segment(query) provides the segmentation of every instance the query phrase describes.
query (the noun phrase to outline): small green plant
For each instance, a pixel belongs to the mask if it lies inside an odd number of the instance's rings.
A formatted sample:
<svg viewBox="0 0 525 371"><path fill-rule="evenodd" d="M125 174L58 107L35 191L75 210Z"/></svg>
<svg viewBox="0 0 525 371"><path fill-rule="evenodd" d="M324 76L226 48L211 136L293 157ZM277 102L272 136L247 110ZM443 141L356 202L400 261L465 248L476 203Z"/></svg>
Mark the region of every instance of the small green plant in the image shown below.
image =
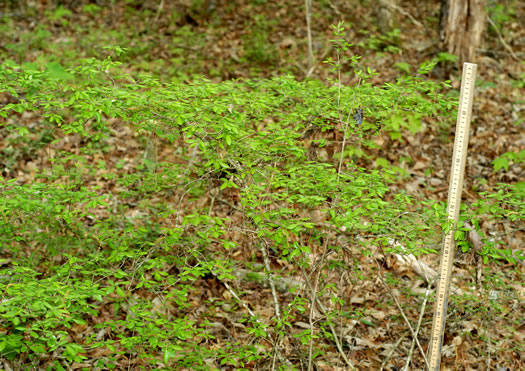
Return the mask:
<svg viewBox="0 0 525 371"><path fill-rule="evenodd" d="M457 56L446 52L440 52L436 58L437 61L441 63L449 63L453 64L457 62L458 58Z"/></svg>
<svg viewBox="0 0 525 371"><path fill-rule="evenodd" d="M509 165L512 163L520 164L525 162L525 150L523 150L518 153L512 152L507 152L502 155L498 157L492 162L495 172L499 171L500 169L504 169L505 171L509 171Z"/></svg>
<svg viewBox="0 0 525 371"><path fill-rule="evenodd" d="M395 54L399 54L401 50L400 45L400 39L401 31L396 28L384 35L380 34L373 34L366 39L366 41L362 41L357 44L357 46L375 51L385 51L389 53ZM372 33L366 30L362 30L360 31L366 35L370 35Z"/></svg>
<svg viewBox="0 0 525 371"><path fill-rule="evenodd" d="M510 1L510 4L498 4L495 2L489 2L487 9L491 22L489 22L489 31L495 35L506 32L506 25L513 20L516 16L516 12L515 7L516 5L514 1Z"/></svg>
<svg viewBox="0 0 525 371"><path fill-rule="evenodd" d="M270 39L270 33L274 22L266 20L263 15L255 17L255 24L243 38L244 48L244 55L249 61L264 64L268 64L275 63L278 58L278 51L275 46L275 45Z"/></svg>
<svg viewBox="0 0 525 371"><path fill-rule="evenodd" d="M51 21L59 23L63 26L65 26L69 24L68 18L72 16L73 14L70 10L65 8L64 6L60 5L54 11L49 13L48 16Z"/></svg>
<svg viewBox="0 0 525 371"><path fill-rule="evenodd" d="M484 192L480 194L481 199L463 211L456 234L456 238L459 242L461 248L465 252L471 249L474 245L467 238L470 229L464 226L466 222L472 223L475 230L479 235L481 239L481 246L476 246L477 252L483 259L486 264L491 259L504 260L514 263L525 261L525 257L522 251L515 251L510 248L505 248L502 242L485 234L480 226L482 220L491 220L497 226L504 221L508 224L506 228L510 235L518 235L520 228L519 226L525 217L525 210L523 201L525 197L525 183L519 182L512 185L500 184L494 192Z"/></svg>
<svg viewBox="0 0 525 371"><path fill-rule="evenodd" d="M96 4L87 4L82 7L82 11L87 14L89 14L93 16L97 15L103 9Z"/></svg>

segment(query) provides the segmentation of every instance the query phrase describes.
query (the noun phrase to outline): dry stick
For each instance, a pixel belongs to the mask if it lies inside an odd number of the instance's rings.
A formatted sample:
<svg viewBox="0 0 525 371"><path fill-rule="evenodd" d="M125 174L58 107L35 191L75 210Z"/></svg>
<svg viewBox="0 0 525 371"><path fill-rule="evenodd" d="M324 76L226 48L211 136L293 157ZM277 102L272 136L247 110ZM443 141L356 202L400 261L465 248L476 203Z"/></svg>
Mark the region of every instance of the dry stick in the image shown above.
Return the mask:
<svg viewBox="0 0 525 371"><path fill-rule="evenodd" d="M432 282L428 282L428 285L425 294L425 296L420 313L416 330L415 332L416 336L418 335L423 318L425 311L426 306L430 293L432 286ZM407 358L406 364L402 371L408 371L409 367L412 357L415 345L415 341L413 338L411 345Z"/></svg>
<svg viewBox="0 0 525 371"><path fill-rule="evenodd" d="M274 299L274 302L276 314L280 320L280 311L276 292L274 283L270 275L271 274L268 256L264 245L263 250L263 255L266 268L270 285L272 290L272 295ZM272 363L272 371L275 370L275 363L277 356L284 364L283 358L279 351L279 347L282 341L282 337L279 335L277 335L277 342L272 342L273 350L274 357ZM277 165L274 163L274 167ZM263 240L264 244L266 242ZM272 178L273 180L273 173Z"/></svg>
<svg viewBox="0 0 525 371"><path fill-rule="evenodd" d="M263 329L266 327L256 316L254 312L243 302L235 292L229 285L226 281L221 281L230 293L248 312L257 322L263 326ZM266 330L262 330L266 333L266 338L268 338L272 345L275 350L274 353L274 359L273 363L272 370L275 369L275 357L280 356L278 353L278 348L272 338L266 331Z"/></svg>
<svg viewBox="0 0 525 371"><path fill-rule="evenodd" d="M385 1L384 3L385 5L393 10L396 10L403 15L408 17L414 24L420 27L424 27L421 23L414 18L409 12L405 10L401 7L389 1Z"/></svg>
<svg viewBox="0 0 525 371"><path fill-rule="evenodd" d="M380 264L378 262L376 258L374 259L378 268L378 276L390 295L393 299L409 329L413 338L416 342L425 362L425 369L428 369L428 364L426 356L416 335L413 329L400 304L395 296L391 291L389 286L387 285L382 276Z"/></svg>
<svg viewBox="0 0 525 371"><path fill-rule="evenodd" d="M336 343L336 346L340 354L347 365L351 370L355 370L355 368L349 360L343 350L340 342L336 332L332 324L328 323L329 327L332 334L334 338L334 342ZM327 311L326 309L318 297L315 298L315 299L318 306L321 311L325 317L329 317L327 315ZM308 279L305 279L305 282L308 287L309 290L312 291L312 288ZM307 275L303 267L302 269L303 274L306 278L308 276ZM312 305L314 305L313 302Z"/></svg>
<svg viewBox="0 0 525 371"><path fill-rule="evenodd" d="M276 289L275 284L273 280L271 272L270 263L267 250L267 243L263 239L263 243L260 248L262 253L269 284L271 289L274 305L275 314L278 320L281 320L279 302Z"/></svg>
<svg viewBox="0 0 525 371"><path fill-rule="evenodd" d="M311 75L321 62L323 62L323 60L329 52L330 51L330 47L326 47L321 56L319 60L311 66L311 68L306 71L306 78L310 77ZM305 72L301 65L300 66L297 62L296 65L304 72Z"/></svg>
<svg viewBox="0 0 525 371"><path fill-rule="evenodd" d="M258 319L257 318L255 314L240 298L235 292L229 285L228 283L222 280L220 280L233 297L247 310L250 315L251 316L255 318L255 320L263 326L263 328L267 326L263 323ZM270 340L271 342L271 338L265 330L265 332L267 336Z"/></svg>
<svg viewBox="0 0 525 371"><path fill-rule="evenodd" d="M487 331L487 362L486 360L487 366L487 370L490 370L491 364L491 346L490 331ZM490 304L488 307L489 313L490 311Z"/></svg>
<svg viewBox="0 0 525 371"><path fill-rule="evenodd" d="M268 276L268 280L271 288L275 311L277 317L280 321L280 310L279 303L276 291L274 282L272 278L271 273L270 265L267 250L266 252L266 248L267 246L266 241L263 240L264 246L261 246L261 249L263 256L265 267Z"/></svg>
<svg viewBox="0 0 525 371"><path fill-rule="evenodd" d="M275 370L276 367L277 353L278 352L274 351L272 362L272 371Z"/></svg>
<svg viewBox="0 0 525 371"><path fill-rule="evenodd" d="M210 191L210 195L212 196L208 212L208 216L211 216L213 208L216 198L220 195L221 191L220 188L217 188L216 192L214 193L212 188Z"/></svg>
<svg viewBox="0 0 525 371"><path fill-rule="evenodd" d="M487 16L487 18L490 24L492 25L496 32L500 40L503 45L515 60L520 61L520 60L516 55L510 46L506 43L501 34L498 28L491 18Z"/></svg>
<svg viewBox="0 0 525 371"><path fill-rule="evenodd" d="M312 360L313 348L314 328L313 319L315 304L315 299L317 295L318 285L319 287L320 276L322 268L326 254L327 245L328 245L329 238L325 238L325 242L323 248L323 252L321 256L321 259L317 273L315 281L314 289L311 296L311 303L309 316L310 332L309 348L308 365L308 371L312 371Z"/></svg>
<svg viewBox="0 0 525 371"><path fill-rule="evenodd" d="M505 51L501 51L490 49L476 48L476 51L480 53L486 54L503 55L510 55L512 54ZM514 52L514 53L518 58L523 57L525 57L525 53L521 52ZM512 72L507 72L510 76L514 78Z"/></svg>
<svg viewBox="0 0 525 371"><path fill-rule="evenodd" d="M134 348L130 348L129 352L128 355L129 353L128 360L128 371L131 370L131 359L132 349ZM132 338L136 337L135 336L135 327L132 331Z"/></svg>
<svg viewBox="0 0 525 371"><path fill-rule="evenodd" d="M328 0L328 4L332 9L333 10L336 12L340 19L342 19L344 18L344 14L329 0Z"/></svg>
<svg viewBox="0 0 525 371"><path fill-rule="evenodd" d="M208 212L208 216L211 216L212 211L214 204L216 196L214 195L212 195L212 199L211 199L209 208Z"/></svg>
<svg viewBox="0 0 525 371"><path fill-rule="evenodd" d="M344 297L344 291L345 283L344 283L346 271L343 271L340 278L339 285L339 295L340 297ZM343 330L343 316L339 316L340 321L339 322L339 327L341 328L340 335L340 339L339 339L342 343L343 339L344 334L345 335ZM354 288L351 285L352 289ZM350 293L352 292L351 290Z"/></svg>
<svg viewBox="0 0 525 371"><path fill-rule="evenodd" d="M348 128L351 111L349 111L345 122L344 133L343 141L341 151L338 167L337 178L339 179L340 174L341 172L344 153L345 146L346 142ZM356 96L354 91L354 94L352 102L351 107L353 107L355 102L355 98ZM361 77L359 77L358 83L356 88L360 86L361 81ZM339 81L339 89L340 87L340 79ZM338 118L341 120L341 117Z"/></svg>
<svg viewBox="0 0 525 371"><path fill-rule="evenodd" d="M262 253L269 284L271 288L273 300L274 300L274 305L276 317L280 320L280 310L279 303L274 282L272 277L268 255L266 241L263 240L263 244L261 244L261 249ZM278 345L275 345L274 348L272 363L272 371L276 369L276 362L278 354ZM278 344L281 340L279 337L277 340Z"/></svg>
<svg viewBox="0 0 525 371"><path fill-rule="evenodd" d="M7 13L0 13L0 18L8 17L19 16L26 15L26 13L24 12L11 12Z"/></svg>
<svg viewBox="0 0 525 371"><path fill-rule="evenodd" d="M398 339L384 360L381 365L380 371L383 371L384 367L385 367L395 351L401 342L406 336L405 334Z"/></svg>
<svg viewBox="0 0 525 371"><path fill-rule="evenodd" d="M426 34L429 38L429 39L433 39L434 38L433 35L425 23L422 24ZM424 19L424 18L421 13L422 13L419 5L421 4L419 2L415 2L416 6L415 6L419 19Z"/></svg>
<svg viewBox="0 0 525 371"><path fill-rule="evenodd" d="M161 0L159 6L157 10L157 12L156 16L154 20L154 23L157 23L160 17L162 11L164 7L164 0Z"/></svg>
<svg viewBox="0 0 525 371"><path fill-rule="evenodd" d="M308 66L307 71L310 71L312 67L313 63L313 50L312 43L311 22L311 12L312 0L305 0L305 10L306 14L307 30L307 39L308 47L307 58L307 62ZM309 78L309 75L305 76Z"/></svg>
<svg viewBox="0 0 525 371"><path fill-rule="evenodd" d="M486 362L487 366L487 370L491 370L491 345L490 330L487 326L486 330L487 338L487 357ZM489 301L487 306L488 312L488 316L483 316L485 317L482 323L486 324L492 319L491 314L491 295L489 291L488 295L488 299ZM481 291L481 293L484 297L484 292L486 292L486 290L484 290L483 286L480 287Z"/></svg>
<svg viewBox="0 0 525 371"><path fill-rule="evenodd" d="M256 318L256 316L254 312L243 302L235 292L229 285L227 282L223 281L221 281L229 292L248 312L252 317ZM257 318L256 320L262 324Z"/></svg>

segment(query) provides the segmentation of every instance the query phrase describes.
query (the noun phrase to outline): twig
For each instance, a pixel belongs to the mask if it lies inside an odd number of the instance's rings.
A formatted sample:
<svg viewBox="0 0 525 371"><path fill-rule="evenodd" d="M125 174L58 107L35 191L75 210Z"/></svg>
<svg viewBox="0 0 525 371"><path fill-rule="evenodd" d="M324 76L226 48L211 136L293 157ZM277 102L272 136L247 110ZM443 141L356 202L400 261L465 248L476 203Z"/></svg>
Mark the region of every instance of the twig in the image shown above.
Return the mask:
<svg viewBox="0 0 525 371"><path fill-rule="evenodd" d="M268 276L268 281L270 285L274 302L274 305L276 316L279 320L281 319L280 314L280 308L277 294L274 282L272 278L269 260L267 250L266 241L263 240L264 246L261 245L261 249L265 265L266 272ZM266 333L272 344L273 350L272 371L275 370L277 357L284 363L286 363L279 351L279 347L281 340L277 339L278 343L274 342L272 338ZM241 301L235 293L229 286L226 282L222 282L226 285L225 286L230 292L249 312L252 317L256 317L253 313L245 303ZM258 319L255 320L262 324Z"/></svg>
<svg viewBox="0 0 525 371"><path fill-rule="evenodd" d="M416 334L413 329L400 304L399 302L388 286L384 280L382 276L380 264L378 262L376 258L374 259L378 268L378 276L384 286L387 290L389 294L393 299L410 331L413 338L417 344L421 354L425 362L425 369L428 369L428 364L426 356L418 339Z"/></svg>
<svg viewBox="0 0 525 371"><path fill-rule="evenodd" d="M265 327L265 325L258 319L257 318L255 314L239 297L231 287L230 287L228 283L222 280L221 281L221 282L235 299L247 310L251 317L252 317L259 323ZM272 338L268 336L268 335L265 330L265 332L270 339Z"/></svg>
<svg viewBox="0 0 525 371"><path fill-rule="evenodd" d="M0 13L0 18L9 17L23 16L27 13L23 12L10 12L8 13Z"/></svg>
<svg viewBox="0 0 525 371"><path fill-rule="evenodd" d="M275 370L277 357L277 352L275 351L273 352L272 367L272 371Z"/></svg>
<svg viewBox="0 0 525 371"><path fill-rule="evenodd" d="M320 275L326 254L327 245L328 245L329 238L325 238L325 242L323 248L323 252L321 256L321 259L317 273L311 297L311 303L309 316L310 332L309 348L308 359L308 371L312 371L313 340L314 336L314 327L313 318L314 314L315 302L316 297L320 279Z"/></svg>
<svg viewBox="0 0 525 371"><path fill-rule="evenodd" d="M403 15L409 18L413 23L419 27L424 27L421 23L414 18L410 13L399 6L389 1L385 1L384 4L386 6L392 8L390 9L396 10Z"/></svg>
<svg viewBox="0 0 525 371"><path fill-rule="evenodd" d="M345 281L345 277L346 271L343 271L341 275L339 285L340 293L340 297L344 296ZM343 329L343 316L339 316L339 328ZM349 281L346 281L350 283L350 291L348 295L350 296L352 293L353 289L353 285L350 279L347 280ZM345 334L341 329L340 334L340 342L342 342Z"/></svg>
<svg viewBox="0 0 525 371"><path fill-rule="evenodd" d="M312 65L310 69L306 71L306 78L310 77L315 70L324 59L329 52L331 50L329 46L327 47L326 47L318 61L317 61ZM303 72L305 72L303 68L298 64L297 64Z"/></svg>
<svg viewBox="0 0 525 371"><path fill-rule="evenodd" d="M429 282L425 293L425 297L420 311L420 315L418 321L417 327L415 332L416 336L418 335L423 318L428 298L429 297L432 285L432 282ZM407 356L407 360L405 365L402 371L408 371L409 367L412 357L415 345L415 341L413 338L409 352Z"/></svg>
<svg viewBox="0 0 525 371"><path fill-rule="evenodd" d="M154 23L157 23L160 17L162 11L164 7L164 0L161 0L159 6L157 10L157 13L154 20Z"/></svg>
<svg viewBox="0 0 525 371"><path fill-rule="evenodd" d="M501 34L497 26L488 15L487 18L490 24L492 25L496 32L499 38L505 49L507 49L507 50L515 60L520 61L520 60L516 55L510 46L506 43Z"/></svg>
<svg viewBox="0 0 525 371"><path fill-rule="evenodd" d="M380 371L383 371L384 367L385 367L395 351L401 342L406 336L405 334L398 339L384 360L381 365Z"/></svg>
<svg viewBox="0 0 525 371"><path fill-rule="evenodd" d="M211 216L213 208L215 202L217 197L218 197L221 192L220 188L217 188L216 192L214 194L213 190L210 191L211 199L209 208L208 212L208 216Z"/></svg>
<svg viewBox="0 0 525 371"><path fill-rule="evenodd" d="M345 146L346 142L348 126L351 113L351 109L348 113L346 121L343 121L341 117L338 117L340 121L345 123L342 146L340 156L338 167L337 177L338 179L341 172L344 153ZM352 102L351 107L353 107L355 102L355 91L354 89L354 94ZM360 86L361 81L361 77L359 77L358 83L356 88ZM339 105L338 108L339 110Z"/></svg>
<svg viewBox="0 0 525 371"><path fill-rule="evenodd" d="M477 51L484 54L493 55L511 55L511 54L505 51L500 51L492 49L490 49L476 48L476 52ZM521 52L514 52L514 53L518 58L521 57L525 57L525 53Z"/></svg>
<svg viewBox="0 0 525 371"><path fill-rule="evenodd" d="M279 302L276 289L275 284L272 277L269 258L268 256L267 247L266 241L263 240L263 243L260 248L262 253L269 284L271 289L274 305L275 314L278 320L281 320Z"/></svg>
<svg viewBox="0 0 525 371"><path fill-rule="evenodd" d="M341 343L333 326L329 321L328 325L332 334L335 343L339 353L343 359L350 370L356 370L344 352ZM316 297L315 300L321 311L325 317L328 317L326 309L318 297ZM313 291L308 279L305 279L305 282L309 290ZM303 267L302 269L303 275L307 276ZM314 306L314 303L310 304Z"/></svg>
<svg viewBox="0 0 525 371"><path fill-rule="evenodd" d="M328 0L328 4L340 18L343 18L344 16L344 14L329 0Z"/></svg>
<svg viewBox="0 0 525 371"><path fill-rule="evenodd" d="M468 239L472 244L476 252L479 253L482 251L484 244L481 237L474 227L472 221L466 221L464 226L468 229L468 236L467 234ZM510 257L514 258L519 264L525 265L525 261L519 257L515 255L515 251L511 252ZM496 253L503 259L507 259L507 261L509 257L500 252Z"/></svg>
<svg viewBox="0 0 525 371"><path fill-rule="evenodd" d="M275 357L277 357L284 363L286 362L283 358L279 352L279 348L273 339L266 330L266 325L258 319L253 311L244 303L230 286L227 282L220 280L233 297L247 310L251 317L255 318L255 321L262 325L264 331L267 339L269 339L270 343L271 343L274 350L274 354L273 369L275 368Z"/></svg>
<svg viewBox="0 0 525 371"><path fill-rule="evenodd" d="M420 4L420 2L415 2L415 6L419 19L423 19L424 18L421 13ZM425 30L425 32L430 39L434 39L434 37L433 35L425 23L422 24ZM432 45L434 45L433 43Z"/></svg>

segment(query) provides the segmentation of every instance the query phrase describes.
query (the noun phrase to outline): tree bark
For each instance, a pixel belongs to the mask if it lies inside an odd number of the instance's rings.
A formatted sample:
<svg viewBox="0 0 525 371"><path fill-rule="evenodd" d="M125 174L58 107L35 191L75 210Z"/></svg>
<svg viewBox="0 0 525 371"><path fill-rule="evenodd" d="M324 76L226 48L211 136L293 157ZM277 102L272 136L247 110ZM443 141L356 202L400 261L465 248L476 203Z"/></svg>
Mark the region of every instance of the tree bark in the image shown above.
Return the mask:
<svg viewBox="0 0 525 371"><path fill-rule="evenodd" d="M441 0L440 31L440 37L442 45L442 49L451 54L458 56L458 60L461 66L465 62L475 62L475 52L480 43L483 30L486 18L485 5L486 7L486 0Z"/></svg>
<svg viewBox="0 0 525 371"><path fill-rule="evenodd" d="M313 67L313 48L312 43L311 22L311 18L312 0L305 0L306 24L307 22L307 44L308 48L307 53L307 76L308 78L313 71L312 69Z"/></svg>

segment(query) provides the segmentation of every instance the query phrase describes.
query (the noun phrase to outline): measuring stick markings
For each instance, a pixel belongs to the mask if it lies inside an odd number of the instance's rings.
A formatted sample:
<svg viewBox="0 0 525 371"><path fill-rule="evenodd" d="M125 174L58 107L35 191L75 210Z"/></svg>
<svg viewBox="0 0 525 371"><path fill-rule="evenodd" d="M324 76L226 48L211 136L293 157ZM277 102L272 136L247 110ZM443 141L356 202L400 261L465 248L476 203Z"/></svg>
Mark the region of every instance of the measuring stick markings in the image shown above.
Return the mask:
<svg viewBox="0 0 525 371"><path fill-rule="evenodd" d="M461 87L459 107L454 145L452 165L449 187L447 215L449 220L452 224L444 239L439 272L439 281L438 281L431 336L429 346L429 369L433 371L439 371L441 355L445 326L448 297L455 247L454 234L459 217L465 165L466 161L471 116L477 66L478 65L464 62Z"/></svg>

